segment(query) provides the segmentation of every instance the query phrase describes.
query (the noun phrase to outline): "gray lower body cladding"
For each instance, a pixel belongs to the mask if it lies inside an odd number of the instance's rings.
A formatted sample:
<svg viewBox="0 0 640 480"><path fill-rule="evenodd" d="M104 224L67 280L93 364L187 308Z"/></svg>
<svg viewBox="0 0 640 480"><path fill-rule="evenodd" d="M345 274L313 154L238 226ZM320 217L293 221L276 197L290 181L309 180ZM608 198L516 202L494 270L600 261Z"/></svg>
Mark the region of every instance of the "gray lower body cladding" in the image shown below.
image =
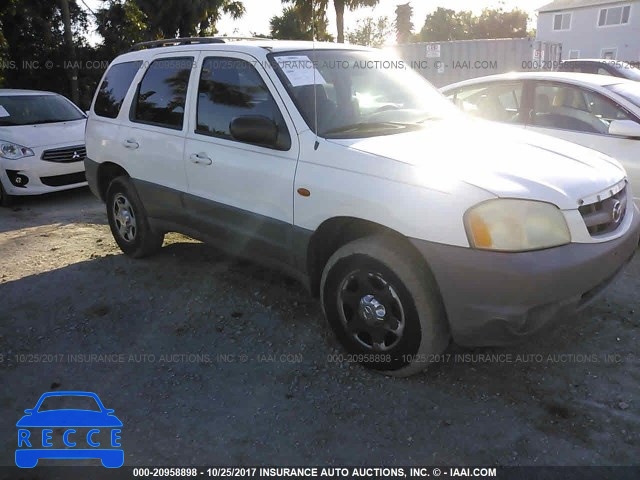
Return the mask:
<svg viewBox="0 0 640 480"><path fill-rule="evenodd" d="M99 188L98 177L98 171L100 164L86 157L85 157L84 161L86 178L90 189L93 194L100 200L104 200L101 195Z"/></svg>
<svg viewBox="0 0 640 480"><path fill-rule="evenodd" d="M456 343L468 346L504 345L514 343L550 324L577 313L597 297L631 259L636 250L640 233L640 215L634 208L634 220L631 228L623 237L604 243L572 244L540 251L519 253L499 253L409 239L430 265L443 299L451 331ZM283 270L309 287L306 265L307 249L313 232L284 222L134 179L135 184L154 228L180 232L212 244L232 254L242 256ZM93 193L100 199L97 174L99 164L87 158L85 162L87 180Z"/></svg>
<svg viewBox="0 0 640 480"><path fill-rule="evenodd" d="M500 253L412 240L415 246L429 263L443 298L452 334L456 343L467 346L490 346L513 344L548 325L578 313L598 296L632 258L637 248L640 234L640 216L634 208L634 221L628 232L618 239L603 243L581 244L574 243L541 251L517 253Z"/></svg>

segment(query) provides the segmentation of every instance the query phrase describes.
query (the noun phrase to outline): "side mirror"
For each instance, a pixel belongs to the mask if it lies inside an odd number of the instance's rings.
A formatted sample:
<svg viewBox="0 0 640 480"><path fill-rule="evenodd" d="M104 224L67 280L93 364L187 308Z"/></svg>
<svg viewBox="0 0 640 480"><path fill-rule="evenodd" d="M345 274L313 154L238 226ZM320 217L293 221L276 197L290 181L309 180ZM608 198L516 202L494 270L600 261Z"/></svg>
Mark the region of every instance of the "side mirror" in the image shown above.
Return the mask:
<svg viewBox="0 0 640 480"><path fill-rule="evenodd" d="M34 409L27 409L23 411L27 414L32 414L34 411Z"/></svg>
<svg viewBox="0 0 640 480"><path fill-rule="evenodd" d="M254 144L269 146L276 146L278 138L278 129L276 123L267 117L256 115L237 117L232 120L230 124L230 132L233 138L239 141Z"/></svg>
<svg viewBox="0 0 640 480"><path fill-rule="evenodd" d="M640 124L637 123L631 120L613 120L609 126L609 134L612 135L640 139Z"/></svg>
<svg viewBox="0 0 640 480"><path fill-rule="evenodd" d="M104 413L108 415L110 415L114 413L115 413L115 409L105 409Z"/></svg>

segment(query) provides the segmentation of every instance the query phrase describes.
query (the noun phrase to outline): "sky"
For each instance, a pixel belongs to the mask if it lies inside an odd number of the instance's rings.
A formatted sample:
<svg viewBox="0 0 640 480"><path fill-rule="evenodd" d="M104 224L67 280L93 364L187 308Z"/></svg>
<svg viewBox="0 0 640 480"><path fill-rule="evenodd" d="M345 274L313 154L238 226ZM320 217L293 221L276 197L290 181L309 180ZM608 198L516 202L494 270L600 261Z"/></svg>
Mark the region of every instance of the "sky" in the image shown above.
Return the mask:
<svg viewBox="0 0 640 480"><path fill-rule="evenodd" d="M495 8L501 6L507 11L517 7L528 12L531 18L535 18L535 10L550 2L551 0L392 0L380 0L379 5L372 8L362 8L354 12L346 11L345 16L345 30L353 29L356 25L358 20L370 16L376 18L382 16L387 16L393 21L395 17L395 9L398 4L411 3L414 11L413 22L415 27L413 31L420 31L427 15L439 7L449 8L455 10L471 10L475 13L479 13L485 7ZM221 34L247 36L253 33L269 34L269 21L272 16L282 13L282 0L243 0L247 12L240 20L234 20L226 16L219 21L217 27ZM335 16L332 5L330 6L328 15L330 23L329 28L331 33L335 36ZM101 0L84 0L87 5L94 10L98 9L101 4ZM101 38L93 34L91 42L99 42Z"/></svg>

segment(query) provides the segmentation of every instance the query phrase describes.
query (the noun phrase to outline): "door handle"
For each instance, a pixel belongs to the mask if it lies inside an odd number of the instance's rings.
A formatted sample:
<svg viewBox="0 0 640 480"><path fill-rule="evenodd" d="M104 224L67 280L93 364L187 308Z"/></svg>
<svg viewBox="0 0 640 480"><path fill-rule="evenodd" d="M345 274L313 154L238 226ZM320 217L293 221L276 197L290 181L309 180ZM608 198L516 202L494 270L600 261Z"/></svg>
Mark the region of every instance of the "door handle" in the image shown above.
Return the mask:
<svg viewBox="0 0 640 480"><path fill-rule="evenodd" d="M190 157L191 162L195 164L206 165L210 165L213 163L212 159L205 153L202 152L197 154L192 154Z"/></svg>
<svg viewBox="0 0 640 480"><path fill-rule="evenodd" d="M128 139L123 142L123 146L126 148L131 149L138 149L140 144L133 139Z"/></svg>

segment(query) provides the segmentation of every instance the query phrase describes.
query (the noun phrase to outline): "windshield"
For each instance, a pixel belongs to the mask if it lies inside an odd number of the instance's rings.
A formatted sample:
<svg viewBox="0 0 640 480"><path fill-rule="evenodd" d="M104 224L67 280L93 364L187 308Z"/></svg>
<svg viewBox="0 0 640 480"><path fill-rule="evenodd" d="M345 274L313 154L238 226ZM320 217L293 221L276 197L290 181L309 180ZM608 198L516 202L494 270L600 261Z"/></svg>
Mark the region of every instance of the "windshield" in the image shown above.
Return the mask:
<svg viewBox="0 0 640 480"><path fill-rule="evenodd" d="M65 98L59 95L21 95L17 96L0 96L0 126L14 126L31 125L62 122L78 120L85 118L83 114L75 105Z"/></svg>
<svg viewBox="0 0 640 480"><path fill-rule="evenodd" d="M640 83L623 83L619 84L606 85L605 87L623 97L635 105L640 108Z"/></svg>
<svg viewBox="0 0 640 480"><path fill-rule="evenodd" d="M614 65L621 73L624 77L636 81L640 81L640 69L636 68L635 66L625 62L616 62Z"/></svg>
<svg viewBox="0 0 640 480"><path fill-rule="evenodd" d="M419 128L426 121L463 115L429 83L403 61L389 56L382 52L334 50L303 50L271 55L272 64L308 125L321 136L329 138L351 138L398 133L411 129ZM317 107L317 129L314 113Z"/></svg>

